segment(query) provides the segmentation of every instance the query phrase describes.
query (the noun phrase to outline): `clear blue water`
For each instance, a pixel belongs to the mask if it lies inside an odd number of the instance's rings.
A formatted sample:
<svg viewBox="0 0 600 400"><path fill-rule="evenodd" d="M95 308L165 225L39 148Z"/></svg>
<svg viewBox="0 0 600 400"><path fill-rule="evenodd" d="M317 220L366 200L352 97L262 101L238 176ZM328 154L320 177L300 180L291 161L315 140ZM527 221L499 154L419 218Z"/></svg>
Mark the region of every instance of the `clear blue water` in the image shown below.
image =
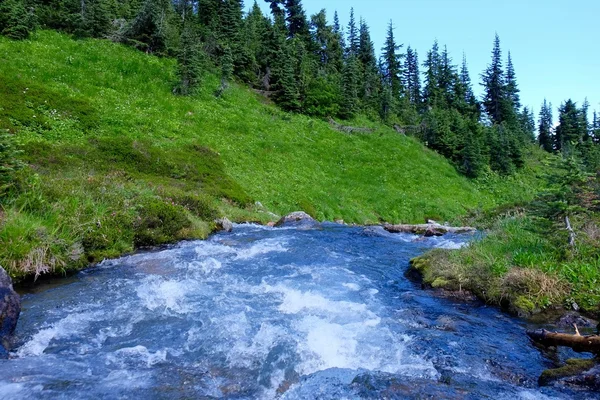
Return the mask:
<svg viewBox="0 0 600 400"><path fill-rule="evenodd" d="M456 247L471 237L459 236L421 240L412 235L393 235L377 229L327 224L311 228L270 228L238 224L232 233L216 234L206 241L185 242L161 251L138 254L103 263L61 283L23 297L23 310L16 333L19 343L9 360L0 361L0 399L327 399L388 398L511 399L594 398L595 394L536 387L537 376L552 363L531 345L525 334L526 323L479 304L466 304L436 297L405 278L409 259L433 247Z"/></svg>

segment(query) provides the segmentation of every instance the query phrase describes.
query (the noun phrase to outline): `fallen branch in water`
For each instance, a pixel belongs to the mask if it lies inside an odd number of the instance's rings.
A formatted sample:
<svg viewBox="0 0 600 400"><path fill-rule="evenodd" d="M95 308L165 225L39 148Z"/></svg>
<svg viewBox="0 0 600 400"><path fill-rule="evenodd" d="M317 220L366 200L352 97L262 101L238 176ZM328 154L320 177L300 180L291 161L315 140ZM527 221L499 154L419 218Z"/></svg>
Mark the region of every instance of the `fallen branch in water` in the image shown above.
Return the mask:
<svg viewBox="0 0 600 400"><path fill-rule="evenodd" d="M469 233L477 231L472 227L453 227L447 226L431 221L430 223L424 224L409 225L409 224L388 225L384 225L384 229L392 233L402 233L423 234L426 236L442 236L448 233Z"/></svg>
<svg viewBox="0 0 600 400"><path fill-rule="evenodd" d="M527 335L535 342L547 346L563 346L572 348L575 352L588 352L596 354L600 354L600 336L596 335L585 336L581 336L577 330L577 334L570 334L554 332L551 332L544 329L532 331L526 331Z"/></svg>

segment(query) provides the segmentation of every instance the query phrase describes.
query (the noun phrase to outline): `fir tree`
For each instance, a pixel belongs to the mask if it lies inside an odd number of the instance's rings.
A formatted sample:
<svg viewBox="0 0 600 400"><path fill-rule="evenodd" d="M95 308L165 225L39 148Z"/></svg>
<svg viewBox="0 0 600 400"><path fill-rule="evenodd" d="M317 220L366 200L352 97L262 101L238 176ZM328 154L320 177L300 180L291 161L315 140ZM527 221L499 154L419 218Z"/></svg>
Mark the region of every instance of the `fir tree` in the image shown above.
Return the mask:
<svg viewBox="0 0 600 400"><path fill-rule="evenodd" d="M168 0L145 0L141 6L135 18L129 24L125 33L125 40L141 50L151 53L166 54L172 49L173 38L175 31L172 22L172 18L174 14L172 3Z"/></svg>
<svg viewBox="0 0 600 400"><path fill-rule="evenodd" d="M508 54L507 62L506 79L506 95L511 104L513 109L516 113L521 108L519 92L518 85L516 79L516 75L510 51Z"/></svg>
<svg viewBox="0 0 600 400"><path fill-rule="evenodd" d="M569 156L573 156L572 152L583 139L585 134L585 128L582 124L580 113L580 111L577 107L576 103L569 99L559 107L559 124L556 129L555 140L555 148L560 151L567 154Z"/></svg>
<svg viewBox="0 0 600 400"><path fill-rule="evenodd" d="M359 85L360 73L359 62L356 55L350 54L345 61L342 82L342 98L341 111L340 115L342 118L349 119L355 116L358 111L359 105Z"/></svg>
<svg viewBox="0 0 600 400"><path fill-rule="evenodd" d="M379 79L374 46L370 34L369 29L365 21L361 19L360 24L360 41L358 55L358 60L360 64L362 75L361 81L360 96L366 109L371 109L375 110L378 106L377 104L379 96Z"/></svg>
<svg viewBox="0 0 600 400"><path fill-rule="evenodd" d="M402 46L397 44L394 37L394 30L392 21L389 22L385 44L382 50L382 73L384 82L390 89L393 100L397 101L400 97L403 91L402 78L402 70L401 57L398 51Z"/></svg>
<svg viewBox="0 0 600 400"><path fill-rule="evenodd" d="M309 28L308 23L305 12L303 8L300 0L286 0L286 5L287 15L286 19L288 28L289 37L293 38L298 36L306 41L310 38L309 32Z"/></svg>
<svg viewBox="0 0 600 400"><path fill-rule="evenodd" d="M348 27L348 32L347 51L346 49L347 55L357 55L360 47L360 40L359 33L354 14L354 10L355 9L351 8L350 17Z"/></svg>
<svg viewBox="0 0 600 400"><path fill-rule="evenodd" d="M436 39L431 49L427 52L427 57L423 65L425 68L425 84L423 92L423 102L426 107L434 107L438 101L439 85L440 66L441 64L438 43Z"/></svg>
<svg viewBox="0 0 600 400"><path fill-rule="evenodd" d="M28 10L24 1L22 0L4 0L0 2L0 33L12 39L27 39L32 31L35 29L36 21L35 15L31 9Z"/></svg>
<svg viewBox="0 0 600 400"><path fill-rule="evenodd" d="M524 134L524 138L527 143L535 143L535 131L536 129L534 116L533 111L528 108L530 107L524 107L522 111L519 115L519 124L521 129Z"/></svg>
<svg viewBox="0 0 600 400"><path fill-rule="evenodd" d="M473 90L470 75L468 69L466 56L463 52L463 59L459 76L459 86L457 90L457 95L463 101L464 107L460 107L462 112L471 116L476 120L479 120L480 112L479 104Z"/></svg>
<svg viewBox="0 0 600 400"><path fill-rule="evenodd" d="M484 87L484 96L483 105L491 120L495 123L500 124L506 119L506 98L507 98L505 77L502 64L500 42L499 36L496 33L492 54L492 60L490 64L482 75L482 84Z"/></svg>
<svg viewBox="0 0 600 400"><path fill-rule="evenodd" d="M177 55L177 60L178 64L177 73L179 80L174 92L183 95L188 95L193 93L198 88L200 84L202 61L199 39L193 30L191 22L186 22L181 33L180 44L180 48Z"/></svg>
<svg viewBox="0 0 600 400"><path fill-rule="evenodd" d="M545 98L539 114L538 135L538 143L542 148L548 152L553 152L555 148L555 141L553 131L553 124L552 105L548 103Z"/></svg>
<svg viewBox="0 0 600 400"><path fill-rule="evenodd" d="M408 45L404 65L404 81L406 88L408 98L411 104L418 108L421 106L421 90L419 66L418 56L417 52Z"/></svg>

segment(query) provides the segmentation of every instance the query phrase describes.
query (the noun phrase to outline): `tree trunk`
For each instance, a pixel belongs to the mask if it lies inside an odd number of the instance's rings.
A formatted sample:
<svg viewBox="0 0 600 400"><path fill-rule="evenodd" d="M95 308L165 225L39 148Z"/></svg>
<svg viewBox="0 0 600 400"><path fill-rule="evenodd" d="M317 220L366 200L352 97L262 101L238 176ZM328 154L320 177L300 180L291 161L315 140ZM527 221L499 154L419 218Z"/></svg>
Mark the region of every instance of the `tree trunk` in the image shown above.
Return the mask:
<svg viewBox="0 0 600 400"><path fill-rule="evenodd" d="M589 352L597 355L600 354L600 336L596 335L590 336L583 336L571 334L551 332L541 329L542 330L527 331L527 335L534 341L545 346L563 346L572 348L575 352Z"/></svg>

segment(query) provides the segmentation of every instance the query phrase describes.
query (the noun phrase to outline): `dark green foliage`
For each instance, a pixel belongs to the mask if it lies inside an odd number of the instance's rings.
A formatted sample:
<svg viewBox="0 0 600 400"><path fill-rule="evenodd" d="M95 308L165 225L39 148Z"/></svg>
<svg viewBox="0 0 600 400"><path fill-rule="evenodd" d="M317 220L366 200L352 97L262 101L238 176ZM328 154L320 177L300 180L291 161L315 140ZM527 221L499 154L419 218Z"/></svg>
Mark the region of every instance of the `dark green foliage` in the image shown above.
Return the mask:
<svg viewBox="0 0 600 400"><path fill-rule="evenodd" d="M35 29L36 23L36 18L31 5L22 0L2 0L0 3L0 34L4 35L12 39L25 39L29 38L31 32Z"/></svg>
<svg viewBox="0 0 600 400"><path fill-rule="evenodd" d="M496 33L492 55L492 60L485 71L482 75L482 83L485 91L483 105L490 118L494 123L499 124L505 121L507 117L507 109L508 105L506 79L503 68L501 55L500 40Z"/></svg>
<svg viewBox="0 0 600 400"><path fill-rule="evenodd" d="M286 19L288 28L288 33L291 38L299 37L306 41L310 39L309 31L309 27L306 15L301 3L301 0L286 0L285 6L286 6L287 15Z"/></svg>
<svg viewBox="0 0 600 400"><path fill-rule="evenodd" d="M519 115L519 125L525 136L526 141L530 143L535 143L535 133L536 129L533 111L528 108L529 107L524 107L522 111Z"/></svg>
<svg viewBox="0 0 600 400"><path fill-rule="evenodd" d="M555 142L553 130L554 129L553 125L552 106L544 98L544 102L540 111L539 117L538 134L538 143L542 148L548 152L553 152L555 148Z"/></svg>
<svg viewBox="0 0 600 400"><path fill-rule="evenodd" d="M510 52L508 52L507 66L506 75L506 94L514 110L519 110L521 106L518 85L516 79L516 75Z"/></svg>
<svg viewBox="0 0 600 400"><path fill-rule="evenodd" d="M401 49L402 45L397 44L394 35L394 30L392 21L389 22L385 44L382 50L382 78L384 82L388 87L394 100L399 99L403 93L402 76L402 67L401 56L397 51Z"/></svg>
<svg viewBox="0 0 600 400"><path fill-rule="evenodd" d="M407 96L411 104L420 109L421 103L421 88L419 66L418 56L417 51L408 46L405 59L404 72L404 81L406 86Z"/></svg>
<svg viewBox="0 0 600 400"><path fill-rule="evenodd" d="M359 110L360 71L360 65L356 55L350 53L345 62L342 77L342 97L340 114L342 118L350 119L350 118L354 117Z"/></svg>
<svg viewBox="0 0 600 400"><path fill-rule="evenodd" d="M556 129L555 140L555 148L559 151L569 154L573 151L575 147L583 141L583 137L587 133L585 124L582 123L581 110L578 109L576 103L569 99L559 107L559 124Z"/></svg>
<svg viewBox="0 0 600 400"><path fill-rule="evenodd" d="M178 69L177 67L178 83L174 90L176 94L187 95L193 93L199 87L201 78L203 62L202 51L200 48L199 38L193 31L189 24L185 25L180 40L180 48L177 55Z"/></svg>
<svg viewBox="0 0 600 400"><path fill-rule="evenodd" d="M139 49L148 53L167 54L173 49L174 37L176 33L174 29L173 22L174 12L172 4L169 0L144 0L135 18L130 22L125 30L124 37L126 41Z"/></svg>
<svg viewBox="0 0 600 400"><path fill-rule="evenodd" d="M136 247L153 246L173 242L173 240L182 237L181 230L191 227L191 222L187 217L184 208L173 203L166 202L161 199L158 198L154 199L149 199L141 205L138 211L139 218L134 223L134 243Z"/></svg>
<svg viewBox="0 0 600 400"><path fill-rule="evenodd" d="M359 31L357 26L353 8L351 8L347 34L348 34L347 44L346 51L347 56L352 55L357 56L360 48L360 38Z"/></svg>

